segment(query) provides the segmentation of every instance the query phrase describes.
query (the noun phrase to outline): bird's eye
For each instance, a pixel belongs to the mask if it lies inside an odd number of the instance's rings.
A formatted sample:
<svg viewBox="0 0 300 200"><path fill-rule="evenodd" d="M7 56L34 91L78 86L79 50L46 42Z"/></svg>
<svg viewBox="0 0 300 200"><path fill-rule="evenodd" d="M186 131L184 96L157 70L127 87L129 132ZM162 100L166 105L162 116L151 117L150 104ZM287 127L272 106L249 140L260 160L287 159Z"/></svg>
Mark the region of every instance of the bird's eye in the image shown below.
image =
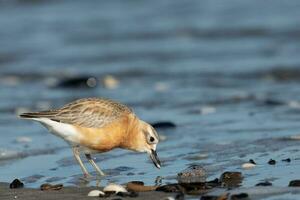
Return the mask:
<svg viewBox="0 0 300 200"><path fill-rule="evenodd" d="M154 137L151 136L150 138L150 142L154 142L155 141Z"/></svg>
<svg viewBox="0 0 300 200"><path fill-rule="evenodd" d="M152 136L148 136L148 138L147 139L149 144L155 143L155 138Z"/></svg>

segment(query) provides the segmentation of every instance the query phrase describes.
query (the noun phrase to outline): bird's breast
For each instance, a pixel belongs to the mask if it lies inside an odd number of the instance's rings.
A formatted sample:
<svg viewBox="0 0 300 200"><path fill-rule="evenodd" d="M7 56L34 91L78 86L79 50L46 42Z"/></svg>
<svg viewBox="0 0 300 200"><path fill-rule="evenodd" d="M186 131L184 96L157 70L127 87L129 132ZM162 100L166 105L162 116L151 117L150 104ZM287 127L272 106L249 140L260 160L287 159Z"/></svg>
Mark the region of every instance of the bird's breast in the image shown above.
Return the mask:
<svg viewBox="0 0 300 200"><path fill-rule="evenodd" d="M120 145L126 138L127 131L128 125L128 121L127 117L123 117L100 128L89 128L78 126L74 126L74 127L80 135L80 139L79 143L83 146L100 152L103 152L111 150L115 148L120 147Z"/></svg>

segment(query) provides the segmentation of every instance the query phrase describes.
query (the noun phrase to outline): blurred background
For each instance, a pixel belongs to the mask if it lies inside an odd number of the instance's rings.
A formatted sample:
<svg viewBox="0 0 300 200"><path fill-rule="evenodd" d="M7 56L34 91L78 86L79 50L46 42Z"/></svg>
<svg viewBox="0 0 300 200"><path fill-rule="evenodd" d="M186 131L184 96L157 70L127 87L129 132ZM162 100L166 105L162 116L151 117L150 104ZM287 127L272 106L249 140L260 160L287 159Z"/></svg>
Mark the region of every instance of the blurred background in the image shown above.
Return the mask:
<svg viewBox="0 0 300 200"><path fill-rule="evenodd" d="M217 177L225 170L241 170L241 164L250 159L254 159L262 165L245 173L244 186L252 186L259 180L270 178L273 183L279 185L287 185L288 181L300 167L297 136L300 132L300 105L299 101L300 63L300 2L296 0L285 1L277 0L260 1L220 0L151 0L88 1L66 0L0 0L0 180L9 182L14 178L20 178L31 188L46 182L62 182L67 185L80 184L81 171L72 156L71 151L63 141L50 134L39 124L17 118L18 113L28 111L54 108L76 99L86 97L106 97L120 101L132 107L141 118L151 123L168 122L176 127L157 128L162 138L157 150L164 164L161 170L155 169L146 155L117 150L97 156L97 163L109 174L104 181L122 183L132 180L140 180L153 185L157 177L161 177L163 182L175 181L174 175L192 164L200 164L206 167L210 178ZM270 170L266 166L269 159L284 159L288 157L294 160L291 164L280 164Z"/></svg>

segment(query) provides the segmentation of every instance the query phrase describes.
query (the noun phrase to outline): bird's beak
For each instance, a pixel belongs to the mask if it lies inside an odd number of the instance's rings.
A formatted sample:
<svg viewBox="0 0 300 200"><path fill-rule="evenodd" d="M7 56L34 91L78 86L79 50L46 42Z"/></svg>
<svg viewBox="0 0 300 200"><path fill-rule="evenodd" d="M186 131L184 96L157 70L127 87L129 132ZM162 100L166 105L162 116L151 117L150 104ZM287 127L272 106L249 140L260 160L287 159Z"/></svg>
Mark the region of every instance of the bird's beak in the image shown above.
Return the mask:
<svg viewBox="0 0 300 200"><path fill-rule="evenodd" d="M154 166L155 165L159 170L161 166L161 163L159 159L155 150L151 149L150 157L153 162Z"/></svg>

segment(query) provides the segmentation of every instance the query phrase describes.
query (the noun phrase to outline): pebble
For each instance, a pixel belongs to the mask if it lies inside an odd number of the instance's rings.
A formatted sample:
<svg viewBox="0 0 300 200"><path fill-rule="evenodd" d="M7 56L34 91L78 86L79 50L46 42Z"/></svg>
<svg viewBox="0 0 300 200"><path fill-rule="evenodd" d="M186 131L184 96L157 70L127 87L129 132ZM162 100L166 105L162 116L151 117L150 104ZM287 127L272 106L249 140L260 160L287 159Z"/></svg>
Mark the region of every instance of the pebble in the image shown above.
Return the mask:
<svg viewBox="0 0 300 200"><path fill-rule="evenodd" d="M103 80L104 87L108 89L115 89L119 86L119 82L114 76L108 75L104 77Z"/></svg>
<svg viewBox="0 0 300 200"><path fill-rule="evenodd" d="M15 140L15 142L20 143L28 143L32 142L32 139L29 137L23 136L19 136L21 137L17 137Z"/></svg>
<svg viewBox="0 0 300 200"><path fill-rule="evenodd" d="M129 191L131 192L119 192L115 195L122 197L129 197L133 198L138 197L138 193L133 191Z"/></svg>
<svg viewBox="0 0 300 200"><path fill-rule="evenodd" d="M162 200L175 200L175 198L173 197L166 197Z"/></svg>
<svg viewBox="0 0 300 200"><path fill-rule="evenodd" d="M10 187L11 189L22 188L24 187L24 185L19 179L15 179L11 182L13 183L10 183Z"/></svg>
<svg viewBox="0 0 300 200"><path fill-rule="evenodd" d="M216 112L216 108L211 106L204 106L206 107L201 107L200 110L200 114L203 115L211 114Z"/></svg>
<svg viewBox="0 0 300 200"><path fill-rule="evenodd" d="M246 193L239 193L241 194L237 194L231 195L231 200L244 200L249 199L249 195Z"/></svg>
<svg viewBox="0 0 300 200"><path fill-rule="evenodd" d="M162 134L159 134L159 141L165 141L167 138L168 137Z"/></svg>
<svg viewBox="0 0 300 200"><path fill-rule="evenodd" d="M116 192L114 193L123 192L127 192L127 191L123 186L116 184L112 183L108 185L104 188L103 192L104 190L105 194L107 192Z"/></svg>
<svg viewBox="0 0 300 200"><path fill-rule="evenodd" d="M293 180L289 182L289 187L300 187L300 180Z"/></svg>
<svg viewBox="0 0 300 200"><path fill-rule="evenodd" d="M255 186L272 186L272 183L267 181L263 182L261 182L256 184Z"/></svg>
<svg viewBox="0 0 300 200"><path fill-rule="evenodd" d="M161 82L157 82L154 87L156 91L160 92L164 92L168 90L169 89L169 85L165 83Z"/></svg>
<svg viewBox="0 0 300 200"><path fill-rule="evenodd" d="M87 196L94 197L104 196L105 194L105 193L99 190L93 190L89 192Z"/></svg>
<svg viewBox="0 0 300 200"><path fill-rule="evenodd" d="M63 188L63 184L58 184L54 185L46 183L44 185L43 183L40 187L40 188L42 191L47 190L59 190Z"/></svg>
<svg viewBox="0 0 300 200"><path fill-rule="evenodd" d="M240 172L225 172L221 175L220 180L220 181L223 186L230 187L235 187L240 186L240 185L242 182L243 176L242 178L242 173Z"/></svg>
<svg viewBox="0 0 300 200"><path fill-rule="evenodd" d="M201 200L227 200L229 195L229 193L225 193L219 196L210 195L206 195L201 197Z"/></svg>
<svg viewBox="0 0 300 200"><path fill-rule="evenodd" d="M250 159L249 162L250 163L254 164L255 166L256 164L256 162L252 159Z"/></svg>
<svg viewBox="0 0 300 200"><path fill-rule="evenodd" d="M272 99L265 99L263 103L266 105L271 106L279 106L284 105L287 103L278 100Z"/></svg>
<svg viewBox="0 0 300 200"><path fill-rule="evenodd" d="M181 192L181 189L179 185L177 184L167 184L169 185L165 185L157 187L156 191L160 191L170 193L168 192L172 193L177 192Z"/></svg>
<svg viewBox="0 0 300 200"><path fill-rule="evenodd" d="M291 159L289 158L281 160L284 162L291 162Z"/></svg>
<svg viewBox="0 0 300 200"><path fill-rule="evenodd" d="M242 168L247 169L251 169L255 167L256 165L252 163L244 163L243 165L242 163Z"/></svg>
<svg viewBox="0 0 300 200"><path fill-rule="evenodd" d="M144 186L144 183L142 182L136 181L131 182L127 183L126 187L128 191L143 192L148 191L152 191L157 190L155 189L159 186Z"/></svg>
<svg viewBox="0 0 300 200"><path fill-rule="evenodd" d="M152 124L153 128L160 128L162 129L175 128L176 126L173 122L163 121L161 122L157 122Z"/></svg>
<svg viewBox="0 0 300 200"><path fill-rule="evenodd" d="M201 182L205 182L207 174L205 169L201 166L199 165L193 165L189 167L181 172L177 174L177 179L179 183L190 183Z"/></svg>
<svg viewBox="0 0 300 200"><path fill-rule="evenodd" d="M63 88L92 88L96 86L97 82L96 78L87 76L79 76L81 77L77 77L67 78L63 80L58 83L57 83L56 87Z"/></svg>
<svg viewBox="0 0 300 200"><path fill-rule="evenodd" d="M271 158L268 162L269 165L275 165L276 163L276 161L272 159Z"/></svg>

